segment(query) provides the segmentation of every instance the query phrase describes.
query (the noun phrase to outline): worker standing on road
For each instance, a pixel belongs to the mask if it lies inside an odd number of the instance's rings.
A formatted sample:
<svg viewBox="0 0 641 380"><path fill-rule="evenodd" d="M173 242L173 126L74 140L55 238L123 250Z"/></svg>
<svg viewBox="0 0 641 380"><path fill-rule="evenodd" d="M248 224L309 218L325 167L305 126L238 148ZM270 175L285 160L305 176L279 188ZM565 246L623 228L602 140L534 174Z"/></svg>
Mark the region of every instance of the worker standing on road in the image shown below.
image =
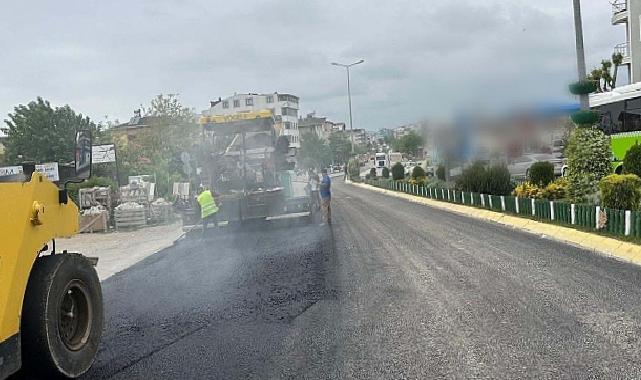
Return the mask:
<svg viewBox="0 0 641 380"><path fill-rule="evenodd" d="M318 210L320 208L319 189L320 179L318 175L312 170L310 170L309 175L309 187L312 206L314 211Z"/></svg>
<svg viewBox="0 0 641 380"><path fill-rule="evenodd" d="M344 180L347 180L348 174L348 166L346 162L344 165Z"/></svg>
<svg viewBox="0 0 641 380"><path fill-rule="evenodd" d="M201 187L202 190L198 196L197 201L200 206L201 212L201 217L203 229L203 236L205 235L208 223L214 223L214 225L217 225L217 213L219 209L216 202L215 197L211 190L205 187Z"/></svg>
<svg viewBox="0 0 641 380"><path fill-rule="evenodd" d="M322 169L322 179L320 185L320 189L321 205L323 216L323 223L331 224L331 180L327 173L327 169Z"/></svg>

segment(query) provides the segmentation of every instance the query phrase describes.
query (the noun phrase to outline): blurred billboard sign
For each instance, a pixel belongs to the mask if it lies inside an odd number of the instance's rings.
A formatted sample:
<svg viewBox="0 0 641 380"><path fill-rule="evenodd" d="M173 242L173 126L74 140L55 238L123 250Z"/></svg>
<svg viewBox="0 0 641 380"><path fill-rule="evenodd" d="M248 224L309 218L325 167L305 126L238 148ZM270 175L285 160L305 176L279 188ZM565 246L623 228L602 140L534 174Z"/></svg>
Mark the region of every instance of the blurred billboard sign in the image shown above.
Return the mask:
<svg viewBox="0 0 641 380"><path fill-rule="evenodd" d="M21 166L8 166L6 167L0 167L0 177L10 176L20 174L24 173L23 172L23 167Z"/></svg>
<svg viewBox="0 0 641 380"><path fill-rule="evenodd" d="M51 162L45 163L35 165L35 170L45 175L50 181L55 182L59 181L59 171L57 162Z"/></svg>
<svg viewBox="0 0 641 380"><path fill-rule="evenodd" d="M92 146L92 164L101 163L108 163L116 161L116 150L114 144L106 144L102 145L98 145Z"/></svg>

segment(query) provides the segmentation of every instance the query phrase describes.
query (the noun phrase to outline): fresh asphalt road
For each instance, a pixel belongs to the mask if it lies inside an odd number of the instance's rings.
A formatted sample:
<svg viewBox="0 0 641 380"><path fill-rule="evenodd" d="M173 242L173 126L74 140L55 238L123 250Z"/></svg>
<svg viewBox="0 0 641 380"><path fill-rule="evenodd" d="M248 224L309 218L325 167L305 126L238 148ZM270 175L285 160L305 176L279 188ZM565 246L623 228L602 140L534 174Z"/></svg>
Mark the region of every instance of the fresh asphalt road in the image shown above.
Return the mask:
<svg viewBox="0 0 641 380"><path fill-rule="evenodd" d="M267 230L256 228L213 236L206 240L186 239L107 280L103 285L106 319L103 342L98 359L87 378L139 379L188 378L198 379L265 378L321 379L478 378L641 378L641 268L505 227L468 218L336 182L333 203L334 222L333 226L275 226Z"/></svg>

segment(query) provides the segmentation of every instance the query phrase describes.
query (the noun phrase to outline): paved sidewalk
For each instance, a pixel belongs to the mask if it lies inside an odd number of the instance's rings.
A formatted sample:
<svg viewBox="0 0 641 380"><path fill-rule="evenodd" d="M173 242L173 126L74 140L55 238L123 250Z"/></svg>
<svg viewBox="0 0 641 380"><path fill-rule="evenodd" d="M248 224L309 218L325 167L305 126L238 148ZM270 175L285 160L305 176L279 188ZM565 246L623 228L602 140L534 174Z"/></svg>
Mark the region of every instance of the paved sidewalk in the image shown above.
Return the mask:
<svg viewBox="0 0 641 380"><path fill-rule="evenodd" d="M57 251L66 250L82 253L87 256L99 258L97 269L100 280L103 281L116 273L126 269L145 258L171 245L183 234L181 223L175 223L170 225L154 226L126 232L94 233L79 234L69 239L56 239L56 247Z"/></svg>

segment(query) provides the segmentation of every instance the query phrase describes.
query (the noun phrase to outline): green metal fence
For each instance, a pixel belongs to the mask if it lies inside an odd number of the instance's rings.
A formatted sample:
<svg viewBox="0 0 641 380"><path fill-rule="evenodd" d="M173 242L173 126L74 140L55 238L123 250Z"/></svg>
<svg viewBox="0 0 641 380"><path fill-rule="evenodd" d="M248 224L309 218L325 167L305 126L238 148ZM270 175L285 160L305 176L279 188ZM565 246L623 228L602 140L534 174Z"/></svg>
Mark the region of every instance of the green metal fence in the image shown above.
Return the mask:
<svg viewBox="0 0 641 380"><path fill-rule="evenodd" d="M422 187L401 181L375 179L366 181L370 185L377 187L447 202L461 204L489 209L494 211L510 213L543 221L553 221L560 224L577 226L588 229L596 229L597 225L603 231L615 235L627 235L641 238L641 211L628 211L605 208L601 209L597 206L582 204L573 204L563 201L552 201L539 199L519 198L511 196L500 196L458 191L451 189Z"/></svg>

